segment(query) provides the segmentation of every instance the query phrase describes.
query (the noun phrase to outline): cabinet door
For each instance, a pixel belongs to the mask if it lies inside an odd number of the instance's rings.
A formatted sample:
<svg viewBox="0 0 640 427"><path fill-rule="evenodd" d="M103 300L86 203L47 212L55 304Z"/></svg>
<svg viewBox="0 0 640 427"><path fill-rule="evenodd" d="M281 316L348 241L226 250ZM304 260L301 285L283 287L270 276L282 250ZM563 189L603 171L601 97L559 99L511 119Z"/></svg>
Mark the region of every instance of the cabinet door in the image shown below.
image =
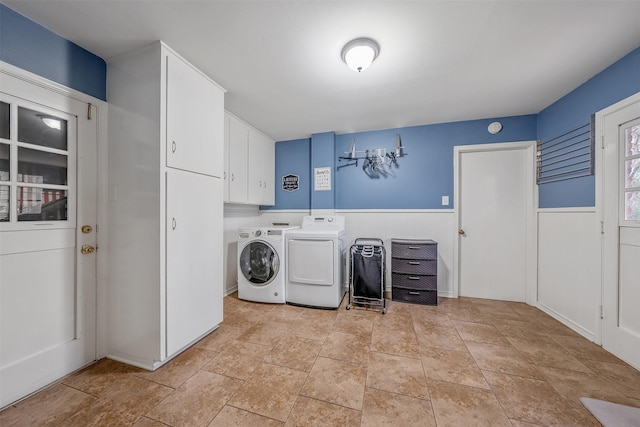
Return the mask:
<svg viewBox="0 0 640 427"><path fill-rule="evenodd" d="M258 205L262 203L263 194L263 170L265 147L264 136L260 134L252 129L249 129L249 142L248 165L248 203Z"/></svg>
<svg viewBox="0 0 640 427"><path fill-rule="evenodd" d="M229 193L230 171L229 155L230 145L230 133L229 124L230 118L225 112L224 119L224 170L223 179L224 177L223 186L223 201L227 204L229 201Z"/></svg>
<svg viewBox="0 0 640 427"><path fill-rule="evenodd" d="M167 356L172 355L214 327L222 321L222 257L222 223L223 219L222 202L222 179L176 170L167 170L166 175L166 329Z"/></svg>
<svg viewBox="0 0 640 427"><path fill-rule="evenodd" d="M224 95L222 90L189 65L175 56L168 54L166 68L167 81L166 94L166 127L167 133L166 138L167 166L218 177L223 177L224 163L223 159L224 121Z"/></svg>
<svg viewBox="0 0 640 427"><path fill-rule="evenodd" d="M249 160L248 203L262 205L271 205L275 204L275 189L274 185L275 173L275 146L273 141L267 137L251 129L249 131Z"/></svg>
<svg viewBox="0 0 640 427"><path fill-rule="evenodd" d="M248 161L247 157L248 149L248 127L243 123L234 117L228 115L229 123L229 196L229 202L234 203L247 203L247 173Z"/></svg>
<svg viewBox="0 0 640 427"><path fill-rule="evenodd" d="M263 169L263 181L262 200L261 204L269 206L275 205L275 142L269 139L265 139L264 146Z"/></svg>

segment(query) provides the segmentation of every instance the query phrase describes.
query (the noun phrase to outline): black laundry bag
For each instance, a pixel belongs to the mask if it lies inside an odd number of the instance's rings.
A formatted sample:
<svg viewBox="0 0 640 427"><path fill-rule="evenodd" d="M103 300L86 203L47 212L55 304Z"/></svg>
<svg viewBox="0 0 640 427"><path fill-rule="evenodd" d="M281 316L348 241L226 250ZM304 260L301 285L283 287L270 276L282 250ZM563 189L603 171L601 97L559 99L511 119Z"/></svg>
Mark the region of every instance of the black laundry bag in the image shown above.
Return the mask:
<svg viewBox="0 0 640 427"><path fill-rule="evenodd" d="M382 259L380 255L365 256L361 254L353 254L353 268L352 277L354 289L354 295L365 298L378 299L382 299Z"/></svg>

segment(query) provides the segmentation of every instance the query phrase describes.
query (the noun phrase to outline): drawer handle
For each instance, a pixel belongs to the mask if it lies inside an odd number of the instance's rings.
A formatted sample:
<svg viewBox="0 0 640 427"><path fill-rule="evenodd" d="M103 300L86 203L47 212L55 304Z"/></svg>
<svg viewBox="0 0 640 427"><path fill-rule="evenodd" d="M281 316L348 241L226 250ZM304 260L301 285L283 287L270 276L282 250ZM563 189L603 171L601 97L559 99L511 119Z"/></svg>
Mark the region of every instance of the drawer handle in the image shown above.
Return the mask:
<svg viewBox="0 0 640 427"><path fill-rule="evenodd" d="M418 292L411 291L407 293L410 295L420 295L420 293Z"/></svg>
<svg viewBox="0 0 640 427"><path fill-rule="evenodd" d="M420 277L416 276L409 276L408 279L411 280L420 280Z"/></svg>
<svg viewBox="0 0 640 427"><path fill-rule="evenodd" d="M420 262L412 261L407 263L410 265L420 265Z"/></svg>
<svg viewBox="0 0 640 427"><path fill-rule="evenodd" d="M422 248L418 246L409 246L408 249L414 250L418 250Z"/></svg>

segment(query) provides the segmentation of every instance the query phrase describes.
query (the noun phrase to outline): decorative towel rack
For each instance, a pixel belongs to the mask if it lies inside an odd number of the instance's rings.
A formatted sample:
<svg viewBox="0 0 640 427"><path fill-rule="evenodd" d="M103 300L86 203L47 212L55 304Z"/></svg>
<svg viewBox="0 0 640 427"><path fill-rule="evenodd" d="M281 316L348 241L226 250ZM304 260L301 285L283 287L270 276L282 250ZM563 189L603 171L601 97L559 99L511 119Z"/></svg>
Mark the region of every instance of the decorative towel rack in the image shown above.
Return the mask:
<svg viewBox="0 0 640 427"><path fill-rule="evenodd" d="M355 139L352 139L349 152L345 152L346 156L339 156L339 161L347 161L349 162L338 167L339 168L355 165L357 167L360 160L364 161L362 167L365 172L372 177L377 177L380 175L386 175L383 167L397 164L397 159L406 155L403 150L400 134L396 134L396 143L395 147L378 148L363 150L356 150Z"/></svg>

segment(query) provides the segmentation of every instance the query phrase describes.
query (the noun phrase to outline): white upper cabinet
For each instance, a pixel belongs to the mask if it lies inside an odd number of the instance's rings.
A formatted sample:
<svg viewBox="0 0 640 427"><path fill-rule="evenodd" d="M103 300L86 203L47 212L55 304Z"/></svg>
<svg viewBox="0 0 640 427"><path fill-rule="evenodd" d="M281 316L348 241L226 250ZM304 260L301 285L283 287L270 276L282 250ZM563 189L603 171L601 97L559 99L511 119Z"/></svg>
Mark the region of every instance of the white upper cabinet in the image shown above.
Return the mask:
<svg viewBox="0 0 640 427"><path fill-rule="evenodd" d="M247 193L247 178L248 135L248 126L235 117L230 115L226 115L228 127L228 149L229 167L227 179L229 195L228 202L232 203L245 204L248 202Z"/></svg>
<svg viewBox="0 0 640 427"><path fill-rule="evenodd" d="M248 168L249 175L248 198L249 202L253 204L265 205L274 204L274 164L275 160L274 149L274 142L267 137L251 129L249 131L249 145Z"/></svg>
<svg viewBox="0 0 640 427"><path fill-rule="evenodd" d="M225 145L227 158L226 183L228 194L225 198L225 202L241 204L270 205L275 204L275 145L274 141L231 114L226 113Z"/></svg>
<svg viewBox="0 0 640 427"><path fill-rule="evenodd" d="M166 98L167 120L167 166L222 178L224 170L224 153L220 141L216 136L222 134L224 125L223 101L224 93L198 71L180 59L169 54L166 58L167 92Z"/></svg>

